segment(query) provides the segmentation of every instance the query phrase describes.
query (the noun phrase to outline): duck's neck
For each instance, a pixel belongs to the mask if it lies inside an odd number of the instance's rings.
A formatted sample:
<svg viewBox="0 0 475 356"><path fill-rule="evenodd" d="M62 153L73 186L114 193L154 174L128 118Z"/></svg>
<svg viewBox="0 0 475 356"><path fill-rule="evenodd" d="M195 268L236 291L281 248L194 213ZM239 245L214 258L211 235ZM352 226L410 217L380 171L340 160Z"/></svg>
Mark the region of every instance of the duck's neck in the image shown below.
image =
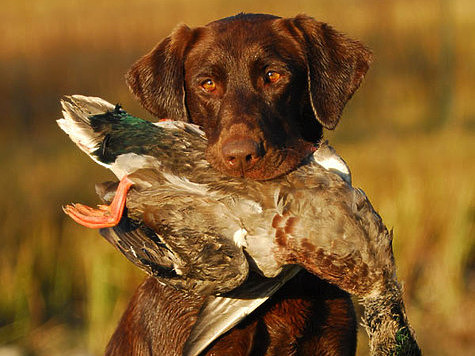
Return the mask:
<svg viewBox="0 0 475 356"><path fill-rule="evenodd" d="M393 355L421 355L421 351L415 339L413 331L408 322L405 309L402 298L402 293L401 288L396 281L392 281L390 285L385 289L384 293L363 299L364 312L363 321L366 330L370 340L370 352L372 356Z"/></svg>

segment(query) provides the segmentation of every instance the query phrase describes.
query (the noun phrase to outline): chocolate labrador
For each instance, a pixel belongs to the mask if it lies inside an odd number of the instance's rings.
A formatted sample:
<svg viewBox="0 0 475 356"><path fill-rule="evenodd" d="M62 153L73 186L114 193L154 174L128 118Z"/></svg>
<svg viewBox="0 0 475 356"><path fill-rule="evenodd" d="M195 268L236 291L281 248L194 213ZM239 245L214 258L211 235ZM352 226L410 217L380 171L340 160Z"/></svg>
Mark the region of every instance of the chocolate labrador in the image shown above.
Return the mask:
<svg viewBox="0 0 475 356"><path fill-rule="evenodd" d="M215 21L205 26L191 29L185 25L180 25L151 51L135 63L126 76L127 84L143 106L156 117L187 121L200 125L208 137L207 158L214 168L226 175L251 179L266 180L285 174L299 166L322 138L322 129L333 129L337 125L345 105L359 86L369 66L372 54L362 44L345 36L326 24L304 15L288 18L259 14L240 14ZM306 272L301 272L259 309L213 343L204 353L208 355L353 355L356 347L356 320L351 300L348 294ZM107 347L107 355L171 355L180 354L204 298L162 286L151 276L137 291Z"/></svg>

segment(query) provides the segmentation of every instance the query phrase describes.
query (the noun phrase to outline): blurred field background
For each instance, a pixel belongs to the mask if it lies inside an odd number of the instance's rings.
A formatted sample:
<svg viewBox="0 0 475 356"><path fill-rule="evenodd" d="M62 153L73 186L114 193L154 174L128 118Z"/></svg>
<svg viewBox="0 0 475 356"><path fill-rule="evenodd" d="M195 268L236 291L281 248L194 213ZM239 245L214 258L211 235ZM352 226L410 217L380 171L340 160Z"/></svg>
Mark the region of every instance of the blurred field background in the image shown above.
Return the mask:
<svg viewBox="0 0 475 356"><path fill-rule="evenodd" d="M272 13L283 16L307 13L364 42L374 51L375 60L362 87L347 107L341 125L327 136L351 166L355 184L364 189L386 222L395 232L395 253L410 318L425 355L475 355L475 254L474 246L475 196L475 2L471 0L346 0L334 1L312 0L233 1L207 0L116 1L3 0L0 9L0 105L2 109L0 136L0 187L0 355L100 355L131 295L144 276L101 238L98 233L74 224L61 212L61 205L74 201L97 204L93 183L112 178L110 174L90 160L71 143L54 122L60 115L59 99L62 95L74 93L99 96L122 105L135 114L151 119L128 92L122 76L133 61L150 49L180 21L194 27L241 11ZM360 331L359 355L367 354L365 335Z"/></svg>

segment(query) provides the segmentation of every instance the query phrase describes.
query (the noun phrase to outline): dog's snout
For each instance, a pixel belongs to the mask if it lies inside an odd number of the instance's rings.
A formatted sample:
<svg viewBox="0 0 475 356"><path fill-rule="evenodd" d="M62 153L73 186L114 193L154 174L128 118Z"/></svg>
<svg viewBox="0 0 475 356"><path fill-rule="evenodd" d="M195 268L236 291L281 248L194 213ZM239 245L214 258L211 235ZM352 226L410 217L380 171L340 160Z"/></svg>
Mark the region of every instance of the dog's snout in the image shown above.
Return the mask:
<svg viewBox="0 0 475 356"><path fill-rule="evenodd" d="M262 143L249 138L236 137L227 140L222 147L222 154L227 167L233 170L244 172L252 168L263 155L264 151Z"/></svg>

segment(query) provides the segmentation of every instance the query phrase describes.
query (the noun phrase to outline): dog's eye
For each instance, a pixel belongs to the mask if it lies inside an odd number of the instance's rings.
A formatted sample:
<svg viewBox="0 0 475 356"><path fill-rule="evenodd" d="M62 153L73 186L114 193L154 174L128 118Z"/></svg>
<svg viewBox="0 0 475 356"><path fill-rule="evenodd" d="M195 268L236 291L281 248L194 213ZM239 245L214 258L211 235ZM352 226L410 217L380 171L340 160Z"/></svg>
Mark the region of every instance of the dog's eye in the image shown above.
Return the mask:
<svg viewBox="0 0 475 356"><path fill-rule="evenodd" d="M281 74L275 71L268 71L266 74L266 81L269 83L274 83L278 82L281 78Z"/></svg>
<svg viewBox="0 0 475 356"><path fill-rule="evenodd" d="M209 79L205 79L201 84L201 88L207 92L213 92L215 89L216 91L216 84L213 80Z"/></svg>

